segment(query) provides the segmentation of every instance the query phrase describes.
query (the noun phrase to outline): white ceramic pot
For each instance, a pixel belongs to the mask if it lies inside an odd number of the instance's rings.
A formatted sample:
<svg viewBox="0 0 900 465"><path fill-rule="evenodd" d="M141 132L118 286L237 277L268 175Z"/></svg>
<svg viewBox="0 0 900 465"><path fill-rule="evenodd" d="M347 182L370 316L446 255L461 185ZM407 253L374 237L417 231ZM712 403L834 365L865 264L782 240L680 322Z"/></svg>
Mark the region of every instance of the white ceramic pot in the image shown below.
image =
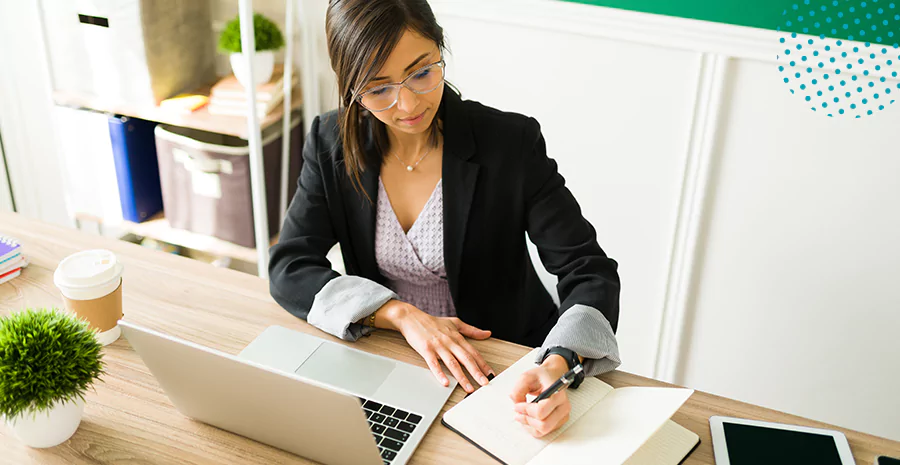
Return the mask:
<svg viewBox="0 0 900 465"><path fill-rule="evenodd" d="M14 418L6 420L9 429L26 445L33 448L47 448L56 446L68 440L75 432L80 424L86 403L80 399L56 405L48 411L38 412L25 412Z"/></svg>
<svg viewBox="0 0 900 465"><path fill-rule="evenodd" d="M238 81L246 88L252 83L252 87L254 88L268 81L271 77L274 67L275 56L273 51L258 51L253 56L254 79L250 79L246 67L246 58L243 53L233 53L230 57L230 62L234 73Z"/></svg>

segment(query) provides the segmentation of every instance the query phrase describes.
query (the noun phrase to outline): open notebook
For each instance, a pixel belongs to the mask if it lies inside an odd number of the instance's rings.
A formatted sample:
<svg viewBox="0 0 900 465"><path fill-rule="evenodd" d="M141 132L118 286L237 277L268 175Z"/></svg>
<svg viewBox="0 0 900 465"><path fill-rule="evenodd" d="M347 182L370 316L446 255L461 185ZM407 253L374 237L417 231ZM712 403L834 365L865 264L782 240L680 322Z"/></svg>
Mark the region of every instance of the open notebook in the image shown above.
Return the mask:
<svg viewBox="0 0 900 465"><path fill-rule="evenodd" d="M677 465L699 442L699 436L669 420L694 391L688 389L641 387L614 388L595 378L586 378L579 388L567 392L572 408L569 420L558 430L542 438L533 438L514 418L513 402L508 395L521 374L535 366L534 360L539 349L535 349L492 380L445 413L441 422L499 461L509 465L556 465L560 464L623 465Z"/></svg>

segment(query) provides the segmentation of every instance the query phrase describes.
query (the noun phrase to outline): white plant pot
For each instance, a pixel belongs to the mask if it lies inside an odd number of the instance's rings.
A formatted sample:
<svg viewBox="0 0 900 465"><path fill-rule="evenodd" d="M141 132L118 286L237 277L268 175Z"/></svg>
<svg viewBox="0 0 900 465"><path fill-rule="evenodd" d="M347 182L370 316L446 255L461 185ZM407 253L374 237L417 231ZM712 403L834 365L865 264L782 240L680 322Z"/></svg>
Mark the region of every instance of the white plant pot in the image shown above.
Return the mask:
<svg viewBox="0 0 900 465"><path fill-rule="evenodd" d="M234 53L230 55L230 62L234 73L237 79L245 88L251 87L250 83L252 82L252 87L255 88L268 81L271 77L274 67L275 56L273 51L258 51L253 56L254 79L250 79L249 74L246 68L246 58L243 53Z"/></svg>
<svg viewBox="0 0 900 465"><path fill-rule="evenodd" d="M65 403L56 405L48 411L38 412L25 412L11 419L7 418L6 423L16 436L26 445L33 448L47 448L56 446L68 440L75 432L80 424L84 412L85 404L83 400L77 399Z"/></svg>

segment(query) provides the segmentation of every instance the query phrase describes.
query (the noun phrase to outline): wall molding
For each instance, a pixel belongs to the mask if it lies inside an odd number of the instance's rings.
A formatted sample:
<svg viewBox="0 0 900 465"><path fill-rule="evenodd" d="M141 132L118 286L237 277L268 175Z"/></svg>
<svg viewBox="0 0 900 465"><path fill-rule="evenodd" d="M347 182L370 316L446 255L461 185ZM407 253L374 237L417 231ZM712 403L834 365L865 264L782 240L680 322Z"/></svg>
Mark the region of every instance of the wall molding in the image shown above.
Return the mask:
<svg viewBox="0 0 900 465"><path fill-rule="evenodd" d="M432 6L436 13L552 31L630 42L674 49L706 53L713 53L741 58L774 62L777 41L783 34L769 30L639 12L599 6L549 0L432 0Z"/></svg>
<svg viewBox="0 0 900 465"><path fill-rule="evenodd" d="M781 47L779 39L789 37L789 33L772 30L638 12L634 11L554 0L430 0L435 14L481 21L626 42L662 48L725 56L768 63L776 65ZM834 47L829 53L822 50L821 59L826 60L833 57L840 61L840 52L850 46L864 47L864 42L843 40L844 48ZM889 66L869 73L871 77L884 77L888 80L900 81L900 77L892 77ZM797 41L820 40L817 36L798 34ZM862 76L858 69L845 70L844 74ZM827 39L821 44L834 44L837 40Z"/></svg>
<svg viewBox="0 0 900 465"><path fill-rule="evenodd" d="M702 54L699 69L690 134L687 142L685 163L675 227L671 245L666 284L659 327L657 351L653 374L654 378L673 383L682 362L683 340L687 324L689 295L697 279L696 267L700 229L707 211L706 206L711 182L710 167L714 156L715 138L719 128L723 89L728 76L729 57L713 54Z"/></svg>
<svg viewBox="0 0 900 465"><path fill-rule="evenodd" d="M699 235L705 216L709 214L706 200L711 183L710 166L714 157L715 137L720 129L719 122L723 88L728 78L728 65L733 60L747 60L772 65L772 79L780 79L776 68L779 64L780 38L796 41L819 40L821 60L833 57L840 61L840 51L852 46L865 47L863 42L843 41L843 47L835 47L835 39L820 41L817 36L798 34L797 39L791 39L790 34L777 31L551 0L429 0L437 16L494 24L636 44L662 49L696 53L699 57L693 106L687 117L692 119L687 139L676 218L666 264L667 274L659 318L656 323L655 354L652 370L655 378L674 383L683 365L684 333L688 329L690 296L697 288ZM883 77L891 81L900 81L890 75L890 66L870 73L869 79ZM863 77L860 69L843 73ZM833 48L829 53L823 50L830 42Z"/></svg>

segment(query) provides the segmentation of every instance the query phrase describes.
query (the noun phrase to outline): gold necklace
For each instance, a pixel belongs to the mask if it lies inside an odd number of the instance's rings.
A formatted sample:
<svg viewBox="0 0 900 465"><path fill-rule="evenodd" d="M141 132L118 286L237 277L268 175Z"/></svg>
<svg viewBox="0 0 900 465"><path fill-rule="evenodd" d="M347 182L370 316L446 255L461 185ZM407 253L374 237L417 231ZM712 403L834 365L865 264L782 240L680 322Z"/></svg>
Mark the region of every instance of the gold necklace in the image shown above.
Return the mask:
<svg viewBox="0 0 900 465"><path fill-rule="evenodd" d="M419 159L415 164L411 165L406 164L396 153L393 153L400 163L406 166L406 170L411 173L426 156L431 153L433 147L430 147Z"/></svg>

